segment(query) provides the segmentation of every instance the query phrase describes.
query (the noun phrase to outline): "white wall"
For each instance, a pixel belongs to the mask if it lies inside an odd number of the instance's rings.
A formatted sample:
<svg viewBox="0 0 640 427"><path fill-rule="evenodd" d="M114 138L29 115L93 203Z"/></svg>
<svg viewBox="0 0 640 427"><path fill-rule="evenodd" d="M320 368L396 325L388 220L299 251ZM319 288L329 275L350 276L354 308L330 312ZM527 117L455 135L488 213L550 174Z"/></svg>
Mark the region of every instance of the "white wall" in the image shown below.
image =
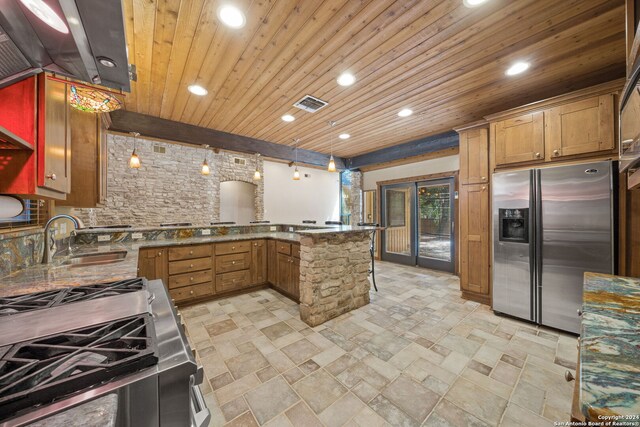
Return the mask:
<svg viewBox="0 0 640 427"><path fill-rule="evenodd" d="M377 189L377 182L410 177L432 174L459 170L459 155L450 156L433 159L376 170L364 172L363 177L363 190L373 190Z"/></svg>
<svg viewBox="0 0 640 427"><path fill-rule="evenodd" d="M264 161L264 203L265 209L264 218L274 223L300 223L304 220L315 220L322 224L327 220L339 220L339 174L311 168L299 167L301 177L299 181L292 180L294 168L282 163ZM310 177L305 177L306 173Z"/></svg>
<svg viewBox="0 0 640 427"><path fill-rule="evenodd" d="M232 221L238 224L247 224L251 221L255 220L255 206L254 202L256 185L240 181L228 181L220 183L220 221Z"/></svg>

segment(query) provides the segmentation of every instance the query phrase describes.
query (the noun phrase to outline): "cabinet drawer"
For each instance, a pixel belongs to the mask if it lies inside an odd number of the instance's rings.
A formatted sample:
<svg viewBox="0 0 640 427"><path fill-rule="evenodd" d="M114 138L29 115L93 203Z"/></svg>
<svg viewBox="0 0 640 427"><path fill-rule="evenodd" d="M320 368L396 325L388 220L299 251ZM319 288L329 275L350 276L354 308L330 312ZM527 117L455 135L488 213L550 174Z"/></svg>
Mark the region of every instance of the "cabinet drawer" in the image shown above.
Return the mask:
<svg viewBox="0 0 640 427"><path fill-rule="evenodd" d="M279 241L277 243L277 252L283 254L287 255L291 255L291 248L292 244Z"/></svg>
<svg viewBox="0 0 640 427"><path fill-rule="evenodd" d="M198 271L197 272L174 275L169 277L168 284L169 289L172 289L192 285L208 282L211 282L213 278L212 270L208 270Z"/></svg>
<svg viewBox="0 0 640 427"><path fill-rule="evenodd" d="M215 294L213 284L209 282L175 289L170 289L169 292L172 298L177 302L208 296Z"/></svg>
<svg viewBox="0 0 640 427"><path fill-rule="evenodd" d="M292 249L292 256L296 258L300 258L300 245L298 244L293 244L291 245Z"/></svg>
<svg viewBox="0 0 640 427"><path fill-rule="evenodd" d="M207 257L212 255L212 245L199 245L197 246L175 247L169 248L169 259L170 261L191 259Z"/></svg>
<svg viewBox="0 0 640 427"><path fill-rule="evenodd" d="M215 266L216 274L225 273L235 271L242 270L250 268L251 260L251 255L248 251L244 253L216 256Z"/></svg>
<svg viewBox="0 0 640 427"><path fill-rule="evenodd" d="M226 292L241 289L250 286L250 274L249 270L245 270L241 271L233 272L222 274L216 275L216 282L215 286L216 292Z"/></svg>
<svg viewBox="0 0 640 427"><path fill-rule="evenodd" d="M211 258L198 258L200 259L195 259L169 262L169 273L170 275L183 273L202 270L211 269L212 267L212 262Z"/></svg>
<svg viewBox="0 0 640 427"><path fill-rule="evenodd" d="M249 252L251 247L251 241L240 241L238 242L232 242L216 244L215 251L216 255L220 255L236 253Z"/></svg>

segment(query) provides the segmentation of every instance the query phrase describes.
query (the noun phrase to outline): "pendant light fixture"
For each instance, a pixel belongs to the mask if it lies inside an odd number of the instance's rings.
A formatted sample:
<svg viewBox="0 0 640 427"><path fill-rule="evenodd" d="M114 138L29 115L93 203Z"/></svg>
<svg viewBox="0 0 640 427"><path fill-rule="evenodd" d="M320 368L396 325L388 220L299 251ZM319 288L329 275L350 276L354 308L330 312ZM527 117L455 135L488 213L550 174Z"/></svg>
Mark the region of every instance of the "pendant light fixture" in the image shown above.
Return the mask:
<svg viewBox="0 0 640 427"><path fill-rule="evenodd" d="M336 167L334 158L332 153L333 149L333 127L335 126L336 122L334 121L330 121L328 122L331 128L330 137L331 137L330 142L330 158L327 170L330 172L336 172Z"/></svg>
<svg viewBox="0 0 640 427"><path fill-rule="evenodd" d="M209 145L204 144L203 146L205 150L205 156L203 163L202 162L201 173L203 175L209 175L210 173L210 166L209 168L207 157L208 157L208 153L206 150L208 150L209 146Z"/></svg>
<svg viewBox="0 0 640 427"><path fill-rule="evenodd" d="M259 168L259 160L260 154L258 153L256 153L256 166L254 174L254 180L261 180L261 174Z"/></svg>
<svg viewBox="0 0 640 427"><path fill-rule="evenodd" d="M133 169L139 169L141 165L141 162L137 154L136 155L137 137L141 135L137 132L133 132L129 133L133 136L134 142L134 147L131 155L129 161L129 167Z"/></svg>
<svg viewBox="0 0 640 427"><path fill-rule="evenodd" d="M298 158L297 153L298 155L298 148L299 138L295 138L294 141L295 161L294 163L295 167L293 176L292 180L300 180L300 175L297 164L298 162Z"/></svg>

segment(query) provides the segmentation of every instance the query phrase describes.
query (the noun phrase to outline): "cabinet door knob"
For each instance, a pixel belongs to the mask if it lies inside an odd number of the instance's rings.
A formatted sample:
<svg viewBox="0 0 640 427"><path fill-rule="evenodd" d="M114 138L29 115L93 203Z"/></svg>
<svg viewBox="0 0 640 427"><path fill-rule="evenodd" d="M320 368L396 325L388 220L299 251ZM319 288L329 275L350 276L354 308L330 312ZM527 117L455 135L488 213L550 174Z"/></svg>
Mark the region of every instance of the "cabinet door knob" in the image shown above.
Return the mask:
<svg viewBox="0 0 640 427"><path fill-rule="evenodd" d="M234 261L232 261L232 265L235 265L236 262Z"/></svg>
<svg viewBox="0 0 640 427"><path fill-rule="evenodd" d="M486 188L486 186L482 186L482 187L483 192Z"/></svg>
<svg viewBox="0 0 640 427"><path fill-rule="evenodd" d="M536 152L535 155L536 158L540 158L541 156L542 155L538 152Z"/></svg>
<svg viewBox="0 0 640 427"><path fill-rule="evenodd" d="M57 180L57 175L55 173L51 173L51 174L45 176L45 178L53 181Z"/></svg>
<svg viewBox="0 0 640 427"><path fill-rule="evenodd" d="M235 246L232 246L232 250L235 250Z"/></svg>
<svg viewBox="0 0 640 427"><path fill-rule="evenodd" d="M190 294L193 295L194 293L193 289L192 291L191 289Z"/></svg>
<svg viewBox="0 0 640 427"><path fill-rule="evenodd" d="M192 264L190 264L190 268L193 268L195 266Z"/></svg>
<svg viewBox="0 0 640 427"><path fill-rule="evenodd" d="M581 309L578 309L577 312L578 316L582 316L583 313Z"/></svg>
<svg viewBox="0 0 640 427"><path fill-rule="evenodd" d="M571 382L571 381L575 380L575 378L571 371L567 370L568 371L565 371L564 377L567 382Z"/></svg>
<svg viewBox="0 0 640 427"><path fill-rule="evenodd" d="M258 246L258 244L256 243L254 243L254 246Z"/></svg>
<svg viewBox="0 0 640 427"><path fill-rule="evenodd" d="M191 255L193 255L193 250L190 250L189 253Z"/></svg>
<svg viewBox="0 0 640 427"><path fill-rule="evenodd" d="M485 181L487 179L484 175L482 178L481 176L481 180Z"/></svg>
<svg viewBox="0 0 640 427"><path fill-rule="evenodd" d="M192 277L190 277L190 281L193 281L195 279Z"/></svg>
<svg viewBox="0 0 640 427"><path fill-rule="evenodd" d="M553 153L555 156L559 156L560 152L559 154L559 149L558 151L557 149L553 151Z"/></svg>
<svg viewBox="0 0 640 427"><path fill-rule="evenodd" d="M162 256L162 252L158 252L158 256Z"/></svg>

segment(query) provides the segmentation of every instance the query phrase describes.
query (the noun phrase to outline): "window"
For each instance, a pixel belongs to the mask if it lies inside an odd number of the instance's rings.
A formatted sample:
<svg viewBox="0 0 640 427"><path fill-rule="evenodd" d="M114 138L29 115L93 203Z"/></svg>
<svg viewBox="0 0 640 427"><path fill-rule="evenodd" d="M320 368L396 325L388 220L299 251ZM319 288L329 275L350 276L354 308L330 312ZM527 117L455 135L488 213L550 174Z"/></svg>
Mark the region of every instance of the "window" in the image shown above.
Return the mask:
<svg viewBox="0 0 640 427"><path fill-rule="evenodd" d="M12 218L0 219L0 232L5 231L10 231L22 228L36 226L44 225L47 219L47 203L43 200L37 200L25 199L23 201L25 208L22 214Z"/></svg>

